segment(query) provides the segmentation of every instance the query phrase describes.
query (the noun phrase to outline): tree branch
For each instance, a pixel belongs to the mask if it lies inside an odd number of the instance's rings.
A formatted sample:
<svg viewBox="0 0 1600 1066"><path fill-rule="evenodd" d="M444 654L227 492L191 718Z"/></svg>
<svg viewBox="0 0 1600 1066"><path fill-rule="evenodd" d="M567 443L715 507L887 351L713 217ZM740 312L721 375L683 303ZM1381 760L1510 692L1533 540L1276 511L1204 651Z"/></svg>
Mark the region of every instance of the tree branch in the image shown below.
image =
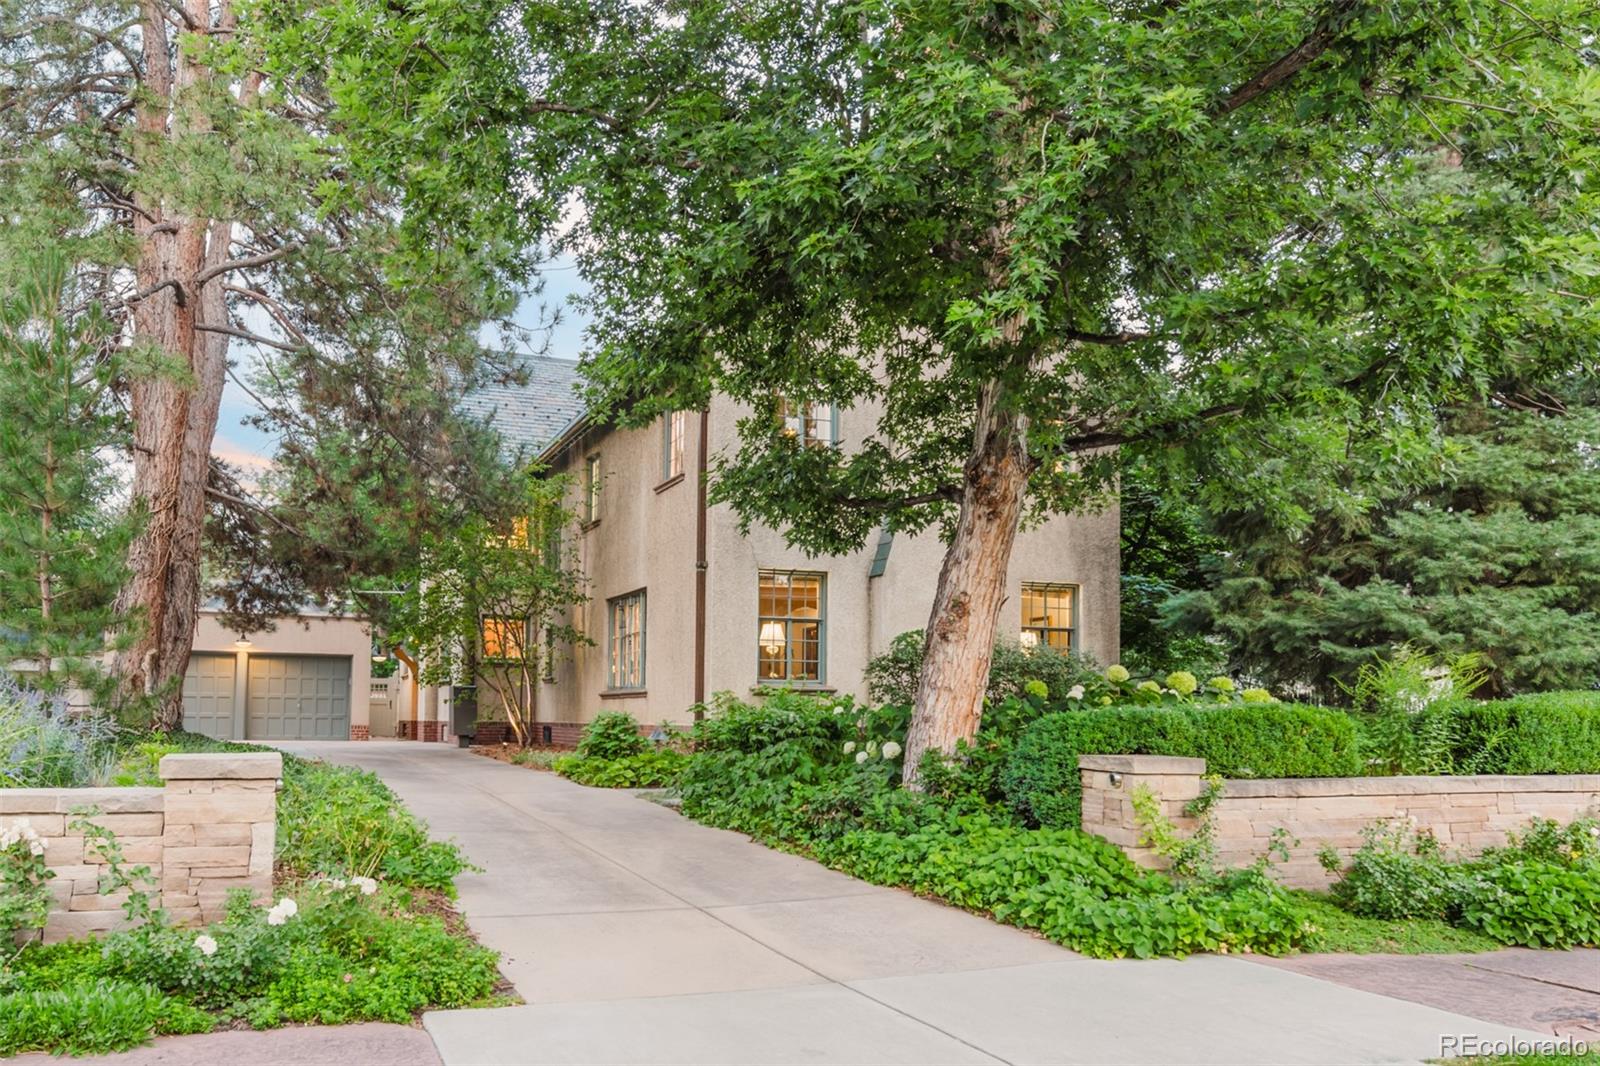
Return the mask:
<svg viewBox="0 0 1600 1066"><path fill-rule="evenodd" d="M1152 339L1155 335L1146 331L1124 330L1109 334L1086 332L1075 330L1066 330L1063 334L1065 339L1076 342L1114 346L1124 346Z"/></svg>
<svg viewBox="0 0 1600 1066"><path fill-rule="evenodd" d="M194 327L198 331L218 333L227 335L287 352L297 352L302 350L302 346L289 345L236 327L197 322Z"/></svg>
<svg viewBox="0 0 1600 1066"><path fill-rule="evenodd" d="M1343 24L1359 5L1359 0L1334 0L1319 20L1315 29L1297 46L1275 60L1215 105L1214 112L1225 116L1291 79L1321 56L1336 39Z"/></svg>
<svg viewBox="0 0 1600 1066"><path fill-rule="evenodd" d="M224 273L252 268L270 263L282 258L299 247L300 241L291 241L271 251L248 257L226 261L215 265L199 273L193 286L197 289L213 278Z"/></svg>

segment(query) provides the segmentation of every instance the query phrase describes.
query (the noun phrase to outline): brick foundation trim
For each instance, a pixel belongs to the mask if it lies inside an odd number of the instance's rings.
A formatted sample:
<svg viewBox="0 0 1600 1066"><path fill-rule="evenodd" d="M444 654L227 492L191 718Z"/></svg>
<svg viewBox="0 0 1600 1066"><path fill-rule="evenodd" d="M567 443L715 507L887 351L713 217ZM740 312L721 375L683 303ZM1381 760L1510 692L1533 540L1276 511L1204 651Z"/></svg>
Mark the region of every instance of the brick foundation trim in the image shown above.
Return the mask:
<svg viewBox="0 0 1600 1066"><path fill-rule="evenodd" d="M350 726L350 732L349 739L353 741L366 741L370 739L370 727L366 725L353 725Z"/></svg>

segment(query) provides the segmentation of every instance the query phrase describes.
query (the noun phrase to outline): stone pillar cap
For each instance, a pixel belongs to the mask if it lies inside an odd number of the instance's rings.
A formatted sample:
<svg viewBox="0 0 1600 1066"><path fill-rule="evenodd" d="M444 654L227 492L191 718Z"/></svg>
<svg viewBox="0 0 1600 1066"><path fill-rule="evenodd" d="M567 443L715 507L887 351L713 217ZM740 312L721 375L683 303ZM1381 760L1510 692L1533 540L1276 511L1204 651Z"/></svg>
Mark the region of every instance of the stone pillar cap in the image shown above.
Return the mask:
<svg viewBox="0 0 1600 1066"><path fill-rule="evenodd" d="M1206 770L1206 760L1198 758L1134 754L1113 755L1085 754L1078 757L1079 770L1107 771L1123 773L1169 775L1181 774L1192 775L1203 775Z"/></svg>
<svg viewBox="0 0 1600 1066"><path fill-rule="evenodd" d="M158 773L165 780L222 779L276 779L282 776L282 755L276 752L256 753L180 753L163 756L158 763Z"/></svg>

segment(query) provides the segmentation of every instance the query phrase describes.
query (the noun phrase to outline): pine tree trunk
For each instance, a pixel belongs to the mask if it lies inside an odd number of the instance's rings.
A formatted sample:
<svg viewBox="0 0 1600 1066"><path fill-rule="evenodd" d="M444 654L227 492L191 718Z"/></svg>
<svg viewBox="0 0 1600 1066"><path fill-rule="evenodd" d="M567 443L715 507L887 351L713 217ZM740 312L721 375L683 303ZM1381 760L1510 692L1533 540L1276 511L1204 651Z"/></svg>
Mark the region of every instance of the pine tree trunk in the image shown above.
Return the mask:
<svg viewBox="0 0 1600 1066"><path fill-rule="evenodd" d="M226 364L227 335L196 329L198 323L223 324L228 320L220 277L202 284L201 274L227 259L231 226L185 213L157 193L140 192L134 232L141 243L135 271L140 294L132 314L134 342L176 365L136 379L129 390L133 433L132 499L144 522L128 553L129 575L118 597L117 610L133 622L134 638L117 656L118 695L123 702L154 697L151 719L155 729L172 730L181 725L181 683L189 658L200 602L202 537L211 445L218 418ZM142 22L146 75L137 121L146 152L160 153L171 136L203 132L209 125L200 107L190 102L197 83L213 75L170 38L159 0L144 0ZM189 0L190 16L201 26L212 18L205 0Z"/></svg>
<svg viewBox="0 0 1600 1066"><path fill-rule="evenodd" d="M1026 420L1006 404L1002 385L991 381L984 389L978 409L972 453L965 466L961 507L955 533L945 555L926 633L916 699L905 750L904 777L906 785L916 787L919 764L927 751L954 752L958 741L974 737L980 721L1000 609L1005 598L1007 573L1030 473L1025 441Z"/></svg>

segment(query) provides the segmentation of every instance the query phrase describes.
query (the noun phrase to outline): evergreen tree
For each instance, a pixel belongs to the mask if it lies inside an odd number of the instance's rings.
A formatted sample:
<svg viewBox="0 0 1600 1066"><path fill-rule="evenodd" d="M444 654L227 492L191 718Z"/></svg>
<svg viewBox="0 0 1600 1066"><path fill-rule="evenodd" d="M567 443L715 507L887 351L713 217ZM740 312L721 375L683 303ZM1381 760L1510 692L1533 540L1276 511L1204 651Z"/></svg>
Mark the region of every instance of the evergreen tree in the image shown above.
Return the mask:
<svg viewBox="0 0 1600 1066"><path fill-rule="evenodd" d="M1593 687L1600 679L1600 397L1592 386L1568 389L1565 396L1520 392L1493 403L1451 406L1440 413L1437 426L1439 465L1425 483L1393 475L1383 454L1367 454L1345 468L1338 483L1367 486L1374 496L1371 506L1354 512L1320 507L1290 530L1279 529L1256 508L1221 511L1213 525L1229 548L1212 589L1177 596L1167 608L1177 624L1218 631L1233 643L1238 666L1276 684L1337 700L1360 666L1405 645L1450 657L1481 652L1490 671L1491 692Z"/></svg>
<svg viewBox="0 0 1600 1066"><path fill-rule="evenodd" d="M0 287L0 669L26 670L42 686L93 685L100 676L94 660L127 634L112 604L123 575L123 555L136 523L114 499L116 484L110 461L123 441L125 426L112 393L121 359L112 324L95 304L82 304L65 259L56 249L38 249L12 263Z"/></svg>
<svg viewBox="0 0 1600 1066"><path fill-rule="evenodd" d="M1168 626L1161 611L1167 602L1182 592L1208 588L1223 542L1209 531L1197 484L1149 462L1135 462L1126 469L1120 485L1121 553L1120 643L1123 663L1162 675L1179 668L1207 677L1226 665L1226 649L1208 633L1191 633Z"/></svg>
<svg viewBox="0 0 1600 1066"><path fill-rule="evenodd" d="M410 177L436 172L406 194L346 150L328 76L342 65L390 82L389 102L407 107L411 66L434 64L426 48L409 48L384 69L366 65L360 45L342 53L318 48L313 61L293 70L276 65L274 48L285 36L315 33L327 19L277 20L280 4L227 0L0 0L0 264L42 238L60 243L69 257L76 290L103 306L135 372L119 383L129 419L129 496L144 519L130 545L117 608L140 623L115 659L122 696L155 695L160 728L179 722L180 692L204 587L202 567L209 535L215 575L234 582L229 604L255 620L306 595L333 596L353 578L399 564L431 524L447 526L468 510L496 503L500 467L479 468L483 436L454 414L454 398L488 373L475 337L484 318L509 313L531 260L502 236L517 204L504 198L468 205L432 161L444 153L461 163L475 145L407 138L392 147L408 154ZM262 418L290 442L279 459L280 477L300 490L289 514L218 469L209 452L229 374L262 399ZM412 197L430 204L429 225L416 225L409 209Z"/></svg>

